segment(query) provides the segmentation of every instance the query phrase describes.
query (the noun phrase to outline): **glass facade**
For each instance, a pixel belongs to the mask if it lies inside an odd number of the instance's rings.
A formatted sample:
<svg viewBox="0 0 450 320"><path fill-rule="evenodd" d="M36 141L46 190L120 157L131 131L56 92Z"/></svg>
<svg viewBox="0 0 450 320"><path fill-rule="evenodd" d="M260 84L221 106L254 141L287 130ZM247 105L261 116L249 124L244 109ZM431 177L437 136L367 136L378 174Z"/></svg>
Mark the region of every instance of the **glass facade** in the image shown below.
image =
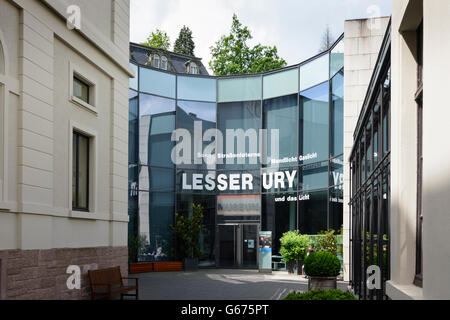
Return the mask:
<svg viewBox="0 0 450 320"><path fill-rule="evenodd" d="M192 216L192 204L201 204L204 208L204 228L200 237L200 267L236 266L257 267L256 252L257 231L273 231L273 255L279 255L279 239L285 231L297 229L306 234L314 234L327 229L342 230L343 142L343 71L342 66L330 76L331 64L338 69L337 56L326 52L311 60L296 66L263 74L230 77L186 76L156 70L148 66L134 66L140 77L130 85L129 166L129 233L131 238L143 240L135 261L179 260L181 256L170 225L174 223L175 213Z"/></svg>

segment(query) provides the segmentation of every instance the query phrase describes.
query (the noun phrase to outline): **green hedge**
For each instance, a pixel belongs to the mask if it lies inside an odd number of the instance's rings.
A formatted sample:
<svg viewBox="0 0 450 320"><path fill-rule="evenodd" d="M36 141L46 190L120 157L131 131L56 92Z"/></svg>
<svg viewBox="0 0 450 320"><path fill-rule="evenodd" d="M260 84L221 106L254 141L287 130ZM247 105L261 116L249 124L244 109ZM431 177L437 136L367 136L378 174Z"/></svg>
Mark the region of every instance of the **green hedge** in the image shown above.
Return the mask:
<svg viewBox="0 0 450 320"><path fill-rule="evenodd" d="M288 294L283 300L358 300L352 293L348 292L344 292L340 290L336 289L331 289L329 290L311 290L304 293L300 293L294 292Z"/></svg>
<svg viewBox="0 0 450 320"><path fill-rule="evenodd" d="M324 277L331 277L338 276L340 272L341 267L339 259L333 254L329 252L323 251L314 252L307 256L304 262L304 269L305 273L309 276Z"/></svg>

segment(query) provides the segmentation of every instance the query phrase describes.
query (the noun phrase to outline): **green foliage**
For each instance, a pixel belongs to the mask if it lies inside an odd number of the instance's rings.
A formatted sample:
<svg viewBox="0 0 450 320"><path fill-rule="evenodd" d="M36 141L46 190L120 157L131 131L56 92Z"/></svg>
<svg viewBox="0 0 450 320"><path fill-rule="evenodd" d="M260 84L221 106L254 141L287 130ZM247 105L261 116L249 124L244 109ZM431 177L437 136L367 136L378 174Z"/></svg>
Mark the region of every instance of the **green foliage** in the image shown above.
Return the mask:
<svg viewBox="0 0 450 320"><path fill-rule="evenodd" d="M280 250L280 254L283 256L282 260L286 262L295 261L303 261L306 255L308 248L310 245L310 238L306 235L301 235L298 230L293 231L289 231L283 234L283 235L280 239L281 246Z"/></svg>
<svg viewBox="0 0 450 320"><path fill-rule="evenodd" d="M335 255L337 255L338 244L338 240L334 230L330 229L332 230L318 232L321 236L316 238L318 239L317 240L313 248L317 251L326 251L331 253Z"/></svg>
<svg viewBox="0 0 450 320"><path fill-rule="evenodd" d="M151 33L151 35L146 39L148 40L142 44L148 46L155 48L160 48L166 50L168 50L170 46L170 40L166 32L159 29L156 29L156 31Z"/></svg>
<svg viewBox="0 0 450 320"><path fill-rule="evenodd" d="M180 31L179 35L175 42L174 47L174 51L175 53L179 53L191 56L194 56L194 50L195 46L192 35L192 32L189 27L183 26L183 27Z"/></svg>
<svg viewBox="0 0 450 320"><path fill-rule="evenodd" d="M203 206L199 205L195 205L193 202L192 206L193 212L192 216L188 217L176 213L176 222L175 226L171 225L169 226L174 232L178 240L180 250L183 258L195 258L200 256L201 252L200 244L199 242L200 232L204 229L204 225L202 224L203 216Z"/></svg>
<svg viewBox="0 0 450 320"><path fill-rule="evenodd" d="M304 269L305 273L309 276L324 277L334 277L339 275L341 267L339 259L333 254L329 252L323 251L316 251L307 256L304 262Z"/></svg>
<svg viewBox="0 0 450 320"><path fill-rule="evenodd" d="M148 244L147 237L144 233L139 235L135 236L130 235L128 239L129 261L130 263L138 261L137 260L138 255L143 254L145 253L146 247Z"/></svg>
<svg viewBox="0 0 450 320"><path fill-rule="evenodd" d="M277 50L276 46L271 47L258 44L251 49L246 42L252 38L251 33L247 27L242 25L234 13L231 30L229 36L223 36L216 43L214 47L210 47L212 59L209 64L215 75L225 75L263 72L287 66L286 61L278 56Z"/></svg>
<svg viewBox="0 0 450 320"><path fill-rule="evenodd" d="M283 300L358 300L352 293L348 292L344 292L340 290L336 289L331 289L329 290L311 290L304 293L297 292L293 292L284 297Z"/></svg>

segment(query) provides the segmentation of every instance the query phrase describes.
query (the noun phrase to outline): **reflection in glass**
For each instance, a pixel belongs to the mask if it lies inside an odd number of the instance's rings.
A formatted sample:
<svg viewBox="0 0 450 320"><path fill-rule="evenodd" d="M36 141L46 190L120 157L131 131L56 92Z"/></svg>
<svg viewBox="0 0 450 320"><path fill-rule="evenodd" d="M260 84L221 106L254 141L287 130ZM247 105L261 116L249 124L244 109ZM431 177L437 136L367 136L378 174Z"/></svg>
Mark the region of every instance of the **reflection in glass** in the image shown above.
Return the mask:
<svg viewBox="0 0 450 320"><path fill-rule="evenodd" d="M174 169L157 168L155 167L141 166L139 172L139 189L143 191L157 191L174 192L174 173L175 175Z"/></svg>
<svg viewBox="0 0 450 320"><path fill-rule="evenodd" d="M330 199L329 205L330 203L329 218L329 229L332 229L336 231L336 234L341 234L343 227L343 185L341 185L330 188Z"/></svg>
<svg viewBox="0 0 450 320"><path fill-rule="evenodd" d="M238 153L258 153L259 140L258 137L261 126L261 101L249 101L243 102L221 103L217 105L217 128L223 133L223 154L231 153L235 157L223 159L223 164L218 164L218 168L231 169L258 168L259 159L257 156L247 157L236 157ZM233 139L227 139L227 129L231 134L236 133L237 137ZM245 137L238 132L250 133ZM247 131L249 128L254 130Z"/></svg>
<svg viewBox="0 0 450 320"><path fill-rule="evenodd" d="M267 130L267 137L266 150L262 150L262 154L273 158L271 147L271 130L273 129L278 130L278 151L277 162L271 162L267 165L274 166L282 165L283 166L296 165L298 156L298 109L297 94L266 100L263 101L263 128Z"/></svg>
<svg viewBox="0 0 450 320"><path fill-rule="evenodd" d="M331 135L330 156L335 156L343 153L343 102L344 92L343 88L344 82L344 76L341 70L332 80L332 86L331 119Z"/></svg>
<svg viewBox="0 0 450 320"><path fill-rule="evenodd" d="M175 100L168 99L145 94L139 94L140 103L139 138L139 158L141 163L150 165L166 167L173 167L174 165L171 159L171 152L174 144L171 140L172 131L175 129Z"/></svg>
<svg viewBox="0 0 450 320"><path fill-rule="evenodd" d="M328 186L328 162L319 162L311 164L304 165L299 167L298 177L299 181L299 190L306 190L322 188Z"/></svg>
<svg viewBox="0 0 450 320"><path fill-rule="evenodd" d="M330 160L330 178L329 185L332 186L336 185L343 184L343 155L339 156Z"/></svg>
<svg viewBox="0 0 450 320"><path fill-rule="evenodd" d="M129 79L129 86L131 89L138 90L138 66L137 66L134 64L130 63L130 66L133 71L134 71L135 75L135 77Z"/></svg>
<svg viewBox="0 0 450 320"><path fill-rule="evenodd" d="M139 83L140 91L148 93L162 96L171 98L175 98L176 80L176 76L166 72L162 72L142 67L140 67L140 79Z"/></svg>
<svg viewBox="0 0 450 320"><path fill-rule="evenodd" d="M328 159L329 123L329 107L328 98L329 100L328 82L327 82L300 93L300 109L299 107L300 120L299 153L302 155L307 157L302 163L308 163L326 159Z"/></svg>
<svg viewBox="0 0 450 320"><path fill-rule="evenodd" d="M198 152L202 154L207 146L215 143L214 139L204 142L203 137L204 133L209 129L216 129L216 103L185 101L178 100L176 119L177 128L182 128L188 130L191 136L191 155L190 164L181 164L177 166L184 168L212 169L216 168L212 160L210 165L208 165L208 159L198 156ZM201 122L202 131L198 134L194 134L194 125L196 121Z"/></svg>
<svg viewBox="0 0 450 320"><path fill-rule="evenodd" d="M214 78L194 77L178 76L177 81L177 91L178 99L186 100L207 101L216 102L216 81Z"/></svg>
<svg viewBox="0 0 450 320"><path fill-rule="evenodd" d="M129 94L129 130L128 137L129 135L128 141L129 163L138 163L138 128L139 124L138 113L138 93L130 89Z"/></svg>
<svg viewBox="0 0 450 320"><path fill-rule="evenodd" d="M330 77L332 77L340 70L344 67L344 39L342 39L332 50L330 56Z"/></svg>
<svg viewBox="0 0 450 320"><path fill-rule="evenodd" d="M260 75L255 77L238 77L234 78L218 79L218 102L248 101L255 100L260 100L262 94L261 79Z"/></svg>
<svg viewBox="0 0 450 320"><path fill-rule="evenodd" d="M297 171L297 167L292 168L286 167L284 168L271 168L261 169L261 180L262 192L272 192L293 191L297 191L297 178L298 176Z"/></svg>
<svg viewBox="0 0 450 320"><path fill-rule="evenodd" d="M307 89L325 81L329 80L329 54L325 54L300 67L300 91Z"/></svg>
<svg viewBox="0 0 450 320"><path fill-rule="evenodd" d="M272 255L279 255L280 246L280 242L279 240L283 234L288 231L294 231L297 227L297 193L282 193L278 194L262 194L262 207L261 230L268 230L272 231L272 236L273 240L272 245Z"/></svg>
<svg viewBox="0 0 450 320"><path fill-rule="evenodd" d="M327 230L327 189L324 190L304 193L300 194L299 203L298 201L299 211L299 227L300 233L305 234L318 234L320 231Z"/></svg>

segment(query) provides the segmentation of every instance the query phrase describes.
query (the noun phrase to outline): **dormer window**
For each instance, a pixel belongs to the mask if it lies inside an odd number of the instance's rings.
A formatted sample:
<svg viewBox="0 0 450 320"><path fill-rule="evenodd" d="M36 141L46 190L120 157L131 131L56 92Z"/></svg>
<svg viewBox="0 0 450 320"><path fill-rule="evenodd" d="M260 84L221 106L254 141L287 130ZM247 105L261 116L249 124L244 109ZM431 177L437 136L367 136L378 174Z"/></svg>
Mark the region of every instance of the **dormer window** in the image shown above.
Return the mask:
<svg viewBox="0 0 450 320"><path fill-rule="evenodd" d="M190 62L189 65L189 72L187 73L194 74L199 74L199 69L196 63L192 62Z"/></svg>
<svg viewBox="0 0 450 320"><path fill-rule="evenodd" d="M155 54L153 56L152 62L152 66L155 68L160 68L160 59L159 55Z"/></svg>
<svg viewBox="0 0 450 320"><path fill-rule="evenodd" d="M167 57L163 56L161 58L161 69L166 70L168 69L168 61Z"/></svg>

